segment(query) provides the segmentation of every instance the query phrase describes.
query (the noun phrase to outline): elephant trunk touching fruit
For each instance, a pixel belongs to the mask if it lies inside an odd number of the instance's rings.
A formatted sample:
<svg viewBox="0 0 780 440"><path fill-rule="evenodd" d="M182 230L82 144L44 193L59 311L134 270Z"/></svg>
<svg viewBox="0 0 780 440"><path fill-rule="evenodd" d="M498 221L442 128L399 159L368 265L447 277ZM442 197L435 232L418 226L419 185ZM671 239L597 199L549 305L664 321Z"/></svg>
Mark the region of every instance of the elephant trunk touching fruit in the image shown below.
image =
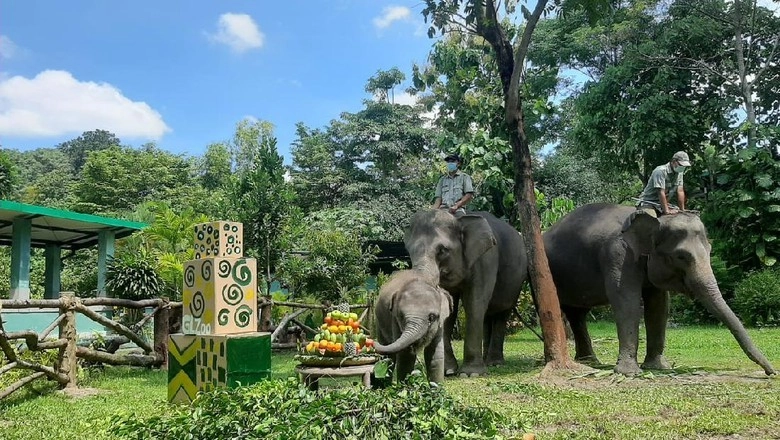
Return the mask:
<svg viewBox="0 0 780 440"><path fill-rule="evenodd" d="M427 374L431 382L442 383L444 376L444 367L443 324L450 314L453 301L445 291L429 281L424 273L414 270L405 270L394 273L389 280L382 285L375 307L377 330L377 340L374 346L378 353L393 356L395 363L399 382L413 371L418 352L423 350Z"/></svg>
<svg viewBox="0 0 780 440"><path fill-rule="evenodd" d="M453 299L453 312L444 324L445 373L472 376L483 374L486 370L486 366L504 363L503 348L507 320L511 315L527 276L527 261L525 248L522 237L512 226L486 212L473 212L457 217L444 210L427 210L416 213L412 218L403 240L412 260L412 267L425 277L448 291ZM464 337L464 356L460 370L451 345L451 337L460 300L463 302L466 318L465 326L462 330Z"/></svg>
<svg viewBox="0 0 780 440"><path fill-rule="evenodd" d="M641 371L637 361L639 322L644 316L647 338L647 350L643 368L670 368L664 356L666 328L669 310L669 291L679 292L697 299L730 330L747 356L762 367L767 375L774 374L774 368L753 343L743 325L724 301L712 271L710 260L711 247L704 226L697 215L685 212L657 218L633 207L604 204L590 204L574 210L550 228L544 235L544 244L562 308L572 327L575 341L576 359L596 361L585 321L587 313L592 307L610 304L613 310L618 332L619 353L615 371L624 374L635 374Z"/></svg>

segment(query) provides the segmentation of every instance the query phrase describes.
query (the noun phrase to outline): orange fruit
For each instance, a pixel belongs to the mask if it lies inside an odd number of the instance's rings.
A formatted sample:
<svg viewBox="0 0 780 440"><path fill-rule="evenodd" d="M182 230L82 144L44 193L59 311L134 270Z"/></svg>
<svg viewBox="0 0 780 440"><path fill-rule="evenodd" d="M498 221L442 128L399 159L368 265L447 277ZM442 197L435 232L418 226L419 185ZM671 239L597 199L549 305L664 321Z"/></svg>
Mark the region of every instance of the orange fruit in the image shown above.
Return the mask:
<svg viewBox="0 0 780 440"><path fill-rule="evenodd" d="M341 350L342 352L342 344L340 343L335 343L334 346L334 351L340 352Z"/></svg>
<svg viewBox="0 0 780 440"><path fill-rule="evenodd" d="M330 325L328 329L331 333L339 333L339 327L336 325Z"/></svg>
<svg viewBox="0 0 780 440"><path fill-rule="evenodd" d="M326 316L324 320L325 323L330 324L332 322L332 318L330 316Z"/></svg>
<svg viewBox="0 0 780 440"><path fill-rule="evenodd" d="M323 349L328 347L329 341L325 340L321 340L319 343L319 348Z"/></svg>

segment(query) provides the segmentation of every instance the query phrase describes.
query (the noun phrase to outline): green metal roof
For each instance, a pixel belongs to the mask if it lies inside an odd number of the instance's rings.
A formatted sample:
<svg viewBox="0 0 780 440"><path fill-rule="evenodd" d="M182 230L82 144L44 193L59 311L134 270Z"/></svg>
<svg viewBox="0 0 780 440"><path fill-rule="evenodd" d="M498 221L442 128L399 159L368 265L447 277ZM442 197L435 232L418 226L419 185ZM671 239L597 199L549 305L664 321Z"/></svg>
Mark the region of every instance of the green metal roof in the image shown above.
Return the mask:
<svg viewBox="0 0 780 440"><path fill-rule="evenodd" d="M58 244L64 249L80 249L96 245L98 241L98 234L102 231L113 231L116 238L122 238L142 229L148 225L143 223L85 214L4 200L0 200L0 245L11 245L13 233L13 220L17 218L27 218L31 220L31 247L44 247L48 244Z"/></svg>

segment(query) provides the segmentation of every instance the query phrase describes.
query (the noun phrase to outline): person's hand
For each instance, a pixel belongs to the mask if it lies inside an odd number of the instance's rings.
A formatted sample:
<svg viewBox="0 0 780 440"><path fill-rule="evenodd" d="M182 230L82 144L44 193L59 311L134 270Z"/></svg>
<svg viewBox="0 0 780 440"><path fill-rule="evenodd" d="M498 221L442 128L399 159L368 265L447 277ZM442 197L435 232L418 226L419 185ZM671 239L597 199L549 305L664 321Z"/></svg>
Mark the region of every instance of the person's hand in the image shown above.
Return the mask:
<svg viewBox="0 0 780 440"><path fill-rule="evenodd" d="M450 206L452 207L449 207L449 212L453 214L458 210L458 207L454 206Z"/></svg>
<svg viewBox="0 0 780 440"><path fill-rule="evenodd" d="M667 215L673 215L679 213L679 209L670 207L667 211L666 214Z"/></svg>

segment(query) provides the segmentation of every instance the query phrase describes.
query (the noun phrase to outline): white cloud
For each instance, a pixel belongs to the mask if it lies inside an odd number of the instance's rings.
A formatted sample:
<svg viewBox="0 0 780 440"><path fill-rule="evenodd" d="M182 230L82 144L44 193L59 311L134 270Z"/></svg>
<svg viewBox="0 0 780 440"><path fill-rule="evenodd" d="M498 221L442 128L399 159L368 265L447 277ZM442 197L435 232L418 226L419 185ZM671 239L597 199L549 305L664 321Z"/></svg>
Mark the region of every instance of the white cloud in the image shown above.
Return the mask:
<svg viewBox="0 0 780 440"><path fill-rule="evenodd" d="M257 25L250 15L246 14L227 13L220 15L217 26L218 28L217 33L209 35L210 40L229 46L235 53L242 53L249 50L259 48L263 46L265 40L265 36L259 29Z"/></svg>
<svg viewBox="0 0 780 440"><path fill-rule="evenodd" d="M0 59L9 59L13 57L17 53L18 49L17 45L8 37L4 35L0 35Z"/></svg>
<svg viewBox="0 0 780 440"><path fill-rule="evenodd" d="M411 12L409 8L401 6L390 6L383 9L382 15L373 19L374 26L379 29L384 29L390 26L394 21L410 20L411 16Z"/></svg>
<svg viewBox="0 0 780 440"><path fill-rule="evenodd" d="M26 137L47 137L98 129L108 130L120 137L159 139L170 130L159 113L144 102L132 101L111 84L77 80L68 71L46 70L31 78L16 76L0 79L0 135Z"/></svg>

